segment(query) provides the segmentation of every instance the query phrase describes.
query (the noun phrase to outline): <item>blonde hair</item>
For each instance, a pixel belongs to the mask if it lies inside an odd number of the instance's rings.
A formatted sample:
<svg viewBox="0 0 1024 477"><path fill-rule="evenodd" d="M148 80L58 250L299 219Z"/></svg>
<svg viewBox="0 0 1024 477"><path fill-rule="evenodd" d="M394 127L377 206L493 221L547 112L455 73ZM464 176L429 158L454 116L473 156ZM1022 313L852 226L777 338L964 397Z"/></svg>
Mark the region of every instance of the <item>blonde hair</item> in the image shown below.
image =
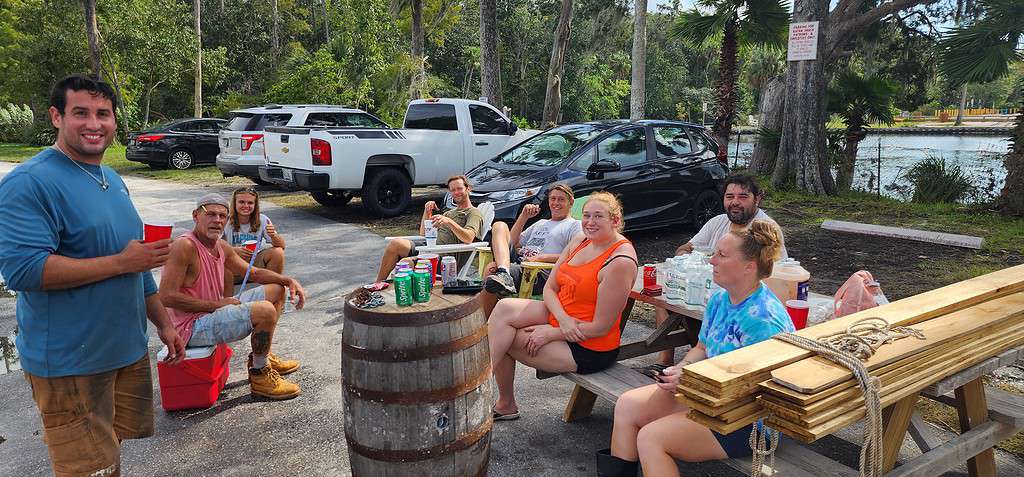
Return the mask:
<svg viewBox="0 0 1024 477"><path fill-rule="evenodd" d="M747 229L740 231L731 231L730 233L739 238L741 242L739 249L745 259L756 261L759 278L766 278L772 275L774 262L779 258L782 244L782 234L778 226L769 221L759 219L752 221Z"/></svg>
<svg viewBox="0 0 1024 477"><path fill-rule="evenodd" d="M253 210L249 215L249 227L251 233L258 232L261 225L260 215L259 196L258 192L253 187L244 187L234 190L231 197L230 212L230 224L235 232L240 231L240 219L236 204L236 199L239 194L253 195L255 204Z"/></svg>
<svg viewBox="0 0 1024 477"><path fill-rule="evenodd" d="M597 201L605 204L609 211L610 217L617 217L619 220L618 224L615 228L616 232L622 233L624 226L623 208L620 201L616 196L609 192L605 191L599 191L590 194L587 199L587 204L591 201ZM585 202L584 207L587 206Z"/></svg>
<svg viewBox="0 0 1024 477"><path fill-rule="evenodd" d="M554 191L559 191L565 194L568 198L570 203L574 202L575 198L574 194L570 186L564 183L557 183L552 186L548 194Z"/></svg>

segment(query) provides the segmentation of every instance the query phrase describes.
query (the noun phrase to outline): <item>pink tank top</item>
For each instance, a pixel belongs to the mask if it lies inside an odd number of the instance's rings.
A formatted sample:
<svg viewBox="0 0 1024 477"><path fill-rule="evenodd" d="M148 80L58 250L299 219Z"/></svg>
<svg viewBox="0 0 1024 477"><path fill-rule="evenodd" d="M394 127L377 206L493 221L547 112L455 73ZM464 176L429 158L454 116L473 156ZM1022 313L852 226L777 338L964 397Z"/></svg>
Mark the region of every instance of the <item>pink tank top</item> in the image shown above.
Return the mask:
<svg viewBox="0 0 1024 477"><path fill-rule="evenodd" d="M224 284L224 268L225 258L224 254L219 252L216 258L206 246L199 241L191 231L181 236L177 240L186 239L193 241L199 257L199 274L194 284L182 288L180 292L192 297L205 300L218 301L223 298ZM194 321L207 314L206 312L187 312L167 307L167 312L177 332L187 344L191 337Z"/></svg>

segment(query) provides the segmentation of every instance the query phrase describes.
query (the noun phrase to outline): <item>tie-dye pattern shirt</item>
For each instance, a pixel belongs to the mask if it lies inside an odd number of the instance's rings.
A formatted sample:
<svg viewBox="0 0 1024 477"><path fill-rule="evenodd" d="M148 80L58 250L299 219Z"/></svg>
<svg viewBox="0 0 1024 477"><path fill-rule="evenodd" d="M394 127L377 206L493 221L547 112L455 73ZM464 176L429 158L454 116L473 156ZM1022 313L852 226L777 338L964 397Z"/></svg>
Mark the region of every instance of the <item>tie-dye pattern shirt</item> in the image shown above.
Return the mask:
<svg viewBox="0 0 1024 477"><path fill-rule="evenodd" d="M728 294L724 289L711 297L708 303L699 335L700 342L704 343L709 358L768 339L775 334L783 331L792 332L795 328L784 306L779 299L762 283L755 292L741 303L734 305L730 302Z"/></svg>

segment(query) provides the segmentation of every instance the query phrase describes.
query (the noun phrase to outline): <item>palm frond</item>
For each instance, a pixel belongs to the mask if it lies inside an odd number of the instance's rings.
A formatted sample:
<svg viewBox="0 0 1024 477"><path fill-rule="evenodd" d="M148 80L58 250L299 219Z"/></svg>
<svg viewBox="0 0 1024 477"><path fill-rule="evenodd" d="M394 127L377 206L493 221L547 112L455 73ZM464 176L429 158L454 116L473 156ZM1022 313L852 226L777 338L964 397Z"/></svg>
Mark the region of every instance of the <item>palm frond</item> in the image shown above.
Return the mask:
<svg viewBox="0 0 1024 477"><path fill-rule="evenodd" d="M955 28L951 31L939 42L940 58L940 70L954 84L990 82L1007 74L1011 63L1024 61L1024 54L1021 50L1021 43L1024 39L1024 3L1019 0L978 0L981 13L975 22Z"/></svg>
<svg viewBox="0 0 1024 477"><path fill-rule="evenodd" d="M689 10L682 13L679 17L673 24L670 30L670 35L677 38L694 45L699 45L704 44L712 39L723 31L726 23L729 21L730 16L727 11L716 11L716 13L711 15L705 15L695 10Z"/></svg>
<svg viewBox="0 0 1024 477"><path fill-rule="evenodd" d="M746 8L741 15L739 28L740 43L746 45L753 45L757 44L777 46L784 46L791 17L789 11L789 4L783 0L745 0Z"/></svg>

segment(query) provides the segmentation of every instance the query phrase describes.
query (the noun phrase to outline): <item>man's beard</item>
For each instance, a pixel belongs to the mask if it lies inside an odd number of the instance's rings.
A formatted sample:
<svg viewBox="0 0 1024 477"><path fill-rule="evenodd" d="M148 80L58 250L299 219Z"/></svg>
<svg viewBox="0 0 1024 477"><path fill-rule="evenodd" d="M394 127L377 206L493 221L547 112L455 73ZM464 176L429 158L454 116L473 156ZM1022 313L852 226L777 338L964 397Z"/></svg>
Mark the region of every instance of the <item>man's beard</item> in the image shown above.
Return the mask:
<svg viewBox="0 0 1024 477"><path fill-rule="evenodd" d="M742 209L738 212L734 212L731 210L727 211L727 216L732 223L744 226L748 225L756 215L757 207L750 209Z"/></svg>

